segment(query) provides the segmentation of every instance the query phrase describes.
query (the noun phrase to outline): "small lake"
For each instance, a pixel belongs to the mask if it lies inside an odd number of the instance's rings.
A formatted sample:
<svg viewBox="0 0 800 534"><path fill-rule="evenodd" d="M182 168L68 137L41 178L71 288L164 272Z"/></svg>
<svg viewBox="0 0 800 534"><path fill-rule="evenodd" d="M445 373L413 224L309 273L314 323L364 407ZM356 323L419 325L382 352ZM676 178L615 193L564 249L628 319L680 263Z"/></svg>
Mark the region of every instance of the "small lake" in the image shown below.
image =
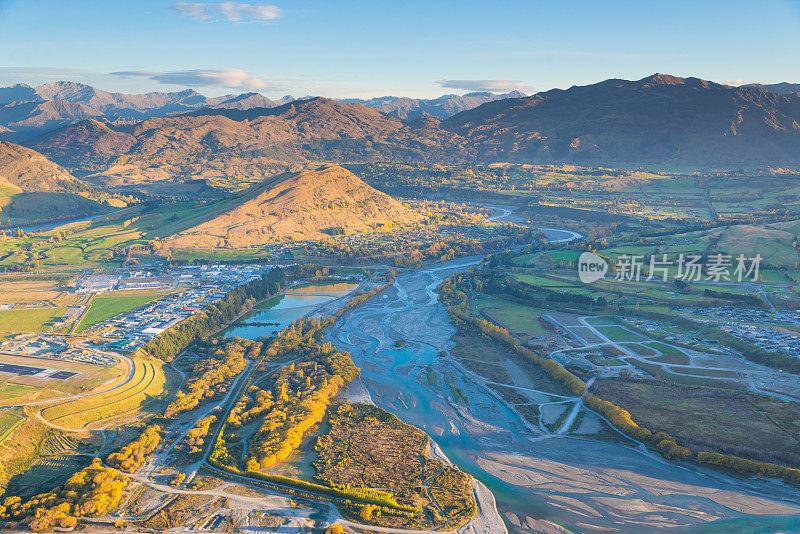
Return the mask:
<svg viewBox="0 0 800 534"><path fill-rule="evenodd" d="M322 282L305 284L289 288L284 295L277 296L266 300L257 305L254 309L224 331L222 335L226 337L240 337L246 339L254 339L275 334L302 316L306 316L322 305L347 295L357 287L356 283L342 282Z"/></svg>

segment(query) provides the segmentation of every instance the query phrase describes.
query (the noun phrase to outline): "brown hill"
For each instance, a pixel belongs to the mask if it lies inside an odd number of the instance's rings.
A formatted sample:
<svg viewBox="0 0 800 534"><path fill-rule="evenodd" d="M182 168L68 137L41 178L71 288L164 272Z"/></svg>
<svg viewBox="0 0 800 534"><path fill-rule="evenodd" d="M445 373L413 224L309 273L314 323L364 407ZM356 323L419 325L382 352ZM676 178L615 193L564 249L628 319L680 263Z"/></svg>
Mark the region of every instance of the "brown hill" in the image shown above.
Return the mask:
<svg viewBox="0 0 800 534"><path fill-rule="evenodd" d="M43 155L30 149L11 143L0 141L0 209L2 207L3 223L8 224L6 217L12 217L18 222L64 219L98 213L102 208L99 203L70 192L83 189L83 184L60 166L50 161Z"/></svg>
<svg viewBox="0 0 800 534"><path fill-rule="evenodd" d="M658 74L637 81L611 80L566 90L552 90L524 98L491 102L443 121L441 126L468 139L481 160L521 162L572 162L581 164L630 165L674 163L681 166L702 167L750 167L800 163L800 96L783 95L753 87L731 87L693 78L680 78Z"/></svg>
<svg viewBox="0 0 800 534"><path fill-rule="evenodd" d="M325 161L335 163L380 161L423 162L462 162L467 153L464 140L450 132L437 128L415 128L399 119L359 104L348 104L322 98L298 101L273 108L235 109L207 109L180 116L149 119L135 126L131 132L137 142L127 152L118 156L104 177L108 182L119 183L118 169L141 182L156 181L173 178L203 178L210 182L221 181L255 181L288 169L293 164ZM72 145L77 155L82 147Z"/></svg>
<svg viewBox="0 0 800 534"><path fill-rule="evenodd" d="M12 143L0 141L0 176L3 180L24 191L65 191L74 190L80 186L79 181L63 168L49 160L43 155L33 150Z"/></svg>
<svg viewBox="0 0 800 534"><path fill-rule="evenodd" d="M314 98L292 102L275 108L231 109L206 109L177 117L151 119L138 125L133 132L139 142L132 152L142 156L161 155L182 156L196 152L215 153L235 151L250 151L256 154L292 162L328 160L337 162L394 159L413 161L438 160L459 158L459 138L443 130L426 137L414 132L400 119L356 103L345 103L323 98Z"/></svg>
<svg viewBox="0 0 800 534"><path fill-rule="evenodd" d="M63 127L38 137L26 143L31 148L46 155L50 160L74 169L93 171L104 169L110 158L126 152L135 144L136 140L133 136L113 129L105 124L93 119L87 119L72 125Z"/></svg>
<svg viewBox="0 0 800 534"><path fill-rule="evenodd" d="M225 210L220 212L211 206L208 220L164 240L165 248L246 247L287 240L317 240L340 231L351 233L408 224L416 221L418 216L387 195L376 190L345 169L335 165L322 165L307 170L285 173L266 180L242 193L238 204L230 208L230 201L224 201Z"/></svg>

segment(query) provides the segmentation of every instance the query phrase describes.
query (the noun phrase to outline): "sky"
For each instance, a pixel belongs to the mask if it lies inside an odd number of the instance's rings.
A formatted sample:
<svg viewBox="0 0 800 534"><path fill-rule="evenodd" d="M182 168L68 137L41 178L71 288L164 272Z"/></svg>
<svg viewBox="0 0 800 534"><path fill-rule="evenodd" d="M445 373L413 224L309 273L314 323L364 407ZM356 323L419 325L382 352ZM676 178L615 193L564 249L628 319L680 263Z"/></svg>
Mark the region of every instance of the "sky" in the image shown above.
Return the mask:
<svg viewBox="0 0 800 534"><path fill-rule="evenodd" d="M34 85L60 80L85 83L105 90L132 93L194 89L209 96L254 91L270 97L319 95L337 98L395 95L423 98L482 90L501 92L516 89L528 93L593 83L610 78L639 79L657 72L681 76L693 76L729 84L800 82L800 0L672 0L668 1L526 0L461 1L441 0L286 0L227 2L136 0L0 0L0 85L23 83Z"/></svg>

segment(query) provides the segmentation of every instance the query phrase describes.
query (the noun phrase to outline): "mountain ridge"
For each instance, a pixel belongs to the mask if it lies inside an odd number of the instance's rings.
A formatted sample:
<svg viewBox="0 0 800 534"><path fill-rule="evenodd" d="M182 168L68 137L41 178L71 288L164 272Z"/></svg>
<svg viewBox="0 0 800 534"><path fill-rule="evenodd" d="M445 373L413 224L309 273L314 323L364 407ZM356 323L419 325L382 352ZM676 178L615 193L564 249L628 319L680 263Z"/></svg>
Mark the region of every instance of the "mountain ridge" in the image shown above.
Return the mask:
<svg viewBox="0 0 800 534"><path fill-rule="evenodd" d="M472 109L484 103L491 101L525 97L525 95L517 90L502 94L498 94L486 92L474 92L461 95L449 94L433 99L426 99L403 97L387 96L368 99L341 99L340 101L348 103L359 103L405 120L412 120L424 115L429 115L441 119L447 118L465 110Z"/></svg>
<svg viewBox="0 0 800 534"><path fill-rule="evenodd" d="M775 93L754 87L733 87L692 77L684 78L661 74L656 74L634 81L611 79L585 86L574 86L566 90L556 89L512 101L491 102L442 121L442 127L467 139L483 161L647 165L671 163L697 167L720 166L761 166L773 164L800 164L800 97Z"/></svg>
<svg viewBox="0 0 800 534"><path fill-rule="evenodd" d="M105 91L79 82L58 81L34 87L22 83L0 88L0 138L12 141L23 142L53 130L91 117L115 125L135 123L149 118L176 115L207 108L235 109L268 108L276 107L297 100L289 95L274 100L254 92L208 97L191 89L174 92L156 92L133 94ZM443 95L435 99L419 99L403 97L383 97L372 99L338 99L345 103L359 103L394 115L402 119L413 119L425 114L444 118L494 99L519 97L523 94L515 91L507 94L477 93Z"/></svg>
<svg viewBox="0 0 800 534"><path fill-rule="evenodd" d="M783 95L757 87L734 87L696 78L656 74L637 80L608 79L594 84L546 91L525 97L494 100L443 120L426 114L406 120L356 102L352 103L319 97L291 101L277 106L250 107L260 102L256 93L246 94L225 107L205 107L176 115L153 117L122 127L98 127L103 121L91 116L30 141L26 144L76 171L114 174L124 167L127 183L165 180L176 177L215 180L242 177L251 183L263 175L285 170L292 165L316 162L359 163L386 161L404 163L571 163L583 165L668 166L701 169L800 165L800 95ZM45 113L36 124L49 120ZM89 168L78 168L83 161Z"/></svg>

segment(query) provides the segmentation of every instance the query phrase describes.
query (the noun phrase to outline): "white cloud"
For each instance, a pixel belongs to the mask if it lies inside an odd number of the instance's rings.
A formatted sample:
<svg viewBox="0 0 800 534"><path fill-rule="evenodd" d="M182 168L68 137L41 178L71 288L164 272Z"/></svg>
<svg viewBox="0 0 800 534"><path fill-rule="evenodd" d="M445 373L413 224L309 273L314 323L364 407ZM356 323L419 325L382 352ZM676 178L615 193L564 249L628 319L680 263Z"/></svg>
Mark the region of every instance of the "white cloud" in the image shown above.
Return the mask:
<svg viewBox="0 0 800 534"><path fill-rule="evenodd" d="M518 91L530 91L531 87L519 81L514 80L483 79L485 80L438 80L437 82L441 87L456 89L472 91L503 92Z"/></svg>
<svg viewBox="0 0 800 534"><path fill-rule="evenodd" d="M200 3L185 3L181 2L174 5L173 7L180 15L198 20L208 20L212 17L209 12L209 5Z"/></svg>
<svg viewBox="0 0 800 534"><path fill-rule="evenodd" d="M172 7L182 16L187 17L200 21L226 20L230 22L240 23L251 22L263 22L273 20L281 17L281 11L277 6L269 4L254 4L231 2L207 3L179 2Z"/></svg>
<svg viewBox="0 0 800 534"><path fill-rule="evenodd" d="M739 86L749 84L756 84L759 82L749 82L741 78L737 78L739 79L731 80L727 80L721 83L725 84L723 85L735 86Z"/></svg>
<svg viewBox="0 0 800 534"><path fill-rule="evenodd" d="M270 83L245 71L237 69L197 69L193 70L160 72L146 71L123 71L109 73L114 76L129 77L133 76L146 77L163 84L178 85L193 87L224 87L236 89L245 89L254 91L265 90L271 87Z"/></svg>

